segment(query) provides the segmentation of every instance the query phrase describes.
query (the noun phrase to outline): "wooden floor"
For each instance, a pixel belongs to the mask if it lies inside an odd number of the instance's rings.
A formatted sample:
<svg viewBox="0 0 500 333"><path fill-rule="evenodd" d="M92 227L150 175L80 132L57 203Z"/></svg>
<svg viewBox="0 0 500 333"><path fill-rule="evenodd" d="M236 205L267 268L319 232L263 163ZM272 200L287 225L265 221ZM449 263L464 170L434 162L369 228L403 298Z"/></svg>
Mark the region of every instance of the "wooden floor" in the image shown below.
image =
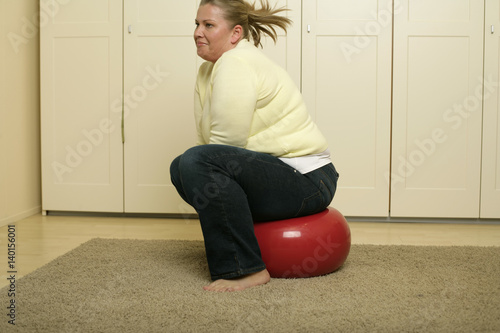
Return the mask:
<svg viewBox="0 0 500 333"><path fill-rule="evenodd" d="M188 219L137 218L53 216L35 215L13 224L15 229L15 263L16 277L19 278L27 274L87 241L93 238L144 239L168 239L203 240L198 220ZM437 245L441 246L452 245L492 246L500 246L500 225L442 224L418 223L411 223L349 222L353 244L406 245ZM6 286L9 269L7 247L9 226L2 226L0 230L0 287Z"/></svg>

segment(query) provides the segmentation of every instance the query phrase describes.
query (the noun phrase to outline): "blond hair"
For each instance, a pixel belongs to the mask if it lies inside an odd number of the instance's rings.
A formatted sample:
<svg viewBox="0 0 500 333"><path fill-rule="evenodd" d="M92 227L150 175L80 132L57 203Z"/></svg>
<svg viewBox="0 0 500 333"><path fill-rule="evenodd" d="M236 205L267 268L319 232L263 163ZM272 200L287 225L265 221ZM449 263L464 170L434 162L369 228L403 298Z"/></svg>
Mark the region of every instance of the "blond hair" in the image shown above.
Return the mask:
<svg viewBox="0 0 500 333"><path fill-rule="evenodd" d="M289 10L285 8L274 8L269 4L268 0L259 0L261 7L257 9L255 2L252 5L244 0L201 0L200 6L210 4L222 9L225 20L229 22L232 26L240 25L243 29L243 38L249 40L251 38L256 46L262 46L261 39L263 34L272 38L275 43L277 42L277 33L275 27L276 26L287 32L287 27L293 23L289 18L275 14Z"/></svg>

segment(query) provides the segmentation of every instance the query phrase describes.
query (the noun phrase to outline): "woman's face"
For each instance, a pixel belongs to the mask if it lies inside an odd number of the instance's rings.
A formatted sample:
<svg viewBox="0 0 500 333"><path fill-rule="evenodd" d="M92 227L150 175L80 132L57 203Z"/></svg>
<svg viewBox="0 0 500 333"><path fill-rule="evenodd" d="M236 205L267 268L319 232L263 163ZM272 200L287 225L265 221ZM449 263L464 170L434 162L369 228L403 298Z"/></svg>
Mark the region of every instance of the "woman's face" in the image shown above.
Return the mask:
<svg viewBox="0 0 500 333"><path fill-rule="evenodd" d="M195 22L196 26L194 37L196 44L198 56L207 61L215 63L223 53L235 47L240 38L239 30L241 26L230 28L229 23L224 19L222 10L218 7L208 4L199 7Z"/></svg>

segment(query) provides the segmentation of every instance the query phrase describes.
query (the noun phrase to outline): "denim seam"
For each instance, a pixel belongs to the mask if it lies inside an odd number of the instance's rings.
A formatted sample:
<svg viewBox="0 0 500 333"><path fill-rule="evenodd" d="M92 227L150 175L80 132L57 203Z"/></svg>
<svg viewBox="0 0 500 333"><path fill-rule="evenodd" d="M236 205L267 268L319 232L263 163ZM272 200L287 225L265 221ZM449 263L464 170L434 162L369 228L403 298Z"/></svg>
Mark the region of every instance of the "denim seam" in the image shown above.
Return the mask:
<svg viewBox="0 0 500 333"><path fill-rule="evenodd" d="M213 170L210 170L209 173L211 179L212 179L213 183L217 185L217 200L220 200L222 208L222 211L225 229L223 232L228 236L230 237L232 241L231 242L232 250L234 254L235 262L236 263L238 272L240 269L240 263L238 257L236 248L234 244L235 244L233 233L230 231L231 229L229 226L227 213L225 207L224 201L220 199L220 190L219 186L215 180L214 173L213 175Z"/></svg>
<svg viewBox="0 0 500 333"><path fill-rule="evenodd" d="M240 268L238 271L230 273L215 275L214 275L210 277L214 280L221 279L226 279L237 278L246 275L262 271L262 270L266 269L266 265L261 265L263 266L259 266L252 268L241 270Z"/></svg>
<svg viewBox="0 0 500 333"><path fill-rule="evenodd" d="M328 182L330 186L326 186L325 182L324 182L322 178L320 181L322 185L323 183L324 188L326 188L326 189L330 195L330 196L333 200L334 195L335 194L331 192L330 188L332 188L334 187L334 183L331 180L327 173L322 170L319 171L326 177L324 177Z"/></svg>

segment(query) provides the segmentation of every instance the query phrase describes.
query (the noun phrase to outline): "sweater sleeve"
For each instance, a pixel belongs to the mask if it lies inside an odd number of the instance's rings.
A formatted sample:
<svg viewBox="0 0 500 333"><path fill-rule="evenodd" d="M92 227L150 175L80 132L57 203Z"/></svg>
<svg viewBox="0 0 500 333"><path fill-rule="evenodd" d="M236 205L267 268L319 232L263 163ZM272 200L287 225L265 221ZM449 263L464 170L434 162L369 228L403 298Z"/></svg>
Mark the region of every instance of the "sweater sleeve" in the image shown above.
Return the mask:
<svg viewBox="0 0 500 333"><path fill-rule="evenodd" d="M222 144L240 147L246 147L247 141L249 134L253 115L256 107L257 99L257 83L256 74L249 65L242 58L231 56L227 56L219 59L214 68L212 86L211 114L210 133L210 143L215 144Z"/></svg>

